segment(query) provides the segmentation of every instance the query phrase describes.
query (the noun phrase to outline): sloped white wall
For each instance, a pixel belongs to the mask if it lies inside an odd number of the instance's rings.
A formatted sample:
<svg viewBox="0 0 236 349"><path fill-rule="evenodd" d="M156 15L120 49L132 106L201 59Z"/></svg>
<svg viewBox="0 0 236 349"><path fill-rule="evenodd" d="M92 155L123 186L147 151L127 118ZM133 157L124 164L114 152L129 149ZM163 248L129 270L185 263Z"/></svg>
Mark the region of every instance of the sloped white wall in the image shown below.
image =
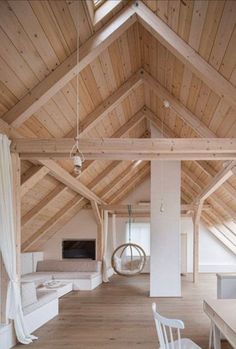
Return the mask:
<svg viewBox="0 0 236 349"><path fill-rule="evenodd" d="M91 238L96 238L96 224L92 210L85 209L81 211L63 227L49 240L43 248L45 259L61 259L61 243L63 239L68 238L74 239ZM227 272L236 271L236 256L234 255L227 249L203 226L201 226L200 233L200 270L208 272ZM123 202L124 204L141 201L141 200L150 201L150 181L148 179L135 189ZM181 233L187 233L188 237L188 243L187 256L188 264L187 268L188 272L192 272L192 234L193 230L192 226L192 222L190 218L181 218ZM125 223L127 222L127 218L117 218L117 223L116 227L117 233L117 244L123 243L125 238ZM146 222L150 220L146 218L135 219L140 222L144 221ZM109 241L109 246L111 246L111 238ZM111 221L109 225L111 227Z"/></svg>

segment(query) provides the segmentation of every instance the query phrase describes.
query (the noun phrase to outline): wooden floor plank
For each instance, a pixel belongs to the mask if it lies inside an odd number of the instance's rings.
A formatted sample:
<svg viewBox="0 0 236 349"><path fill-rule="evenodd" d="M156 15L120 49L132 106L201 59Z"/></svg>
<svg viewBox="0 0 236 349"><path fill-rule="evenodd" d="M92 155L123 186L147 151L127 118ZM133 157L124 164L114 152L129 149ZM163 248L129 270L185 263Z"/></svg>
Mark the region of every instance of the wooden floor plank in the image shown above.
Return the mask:
<svg viewBox="0 0 236 349"><path fill-rule="evenodd" d="M186 327L182 334L185 337L189 337L204 349L208 348L209 320L203 311L202 302L204 298L216 297L216 276L212 274L201 274L198 285L191 283L191 275L182 277L183 298L149 298L149 277L146 273L135 277L129 278L114 276L110 283L104 284L93 291L74 291L60 299L60 315L49 322L34 333L40 338L32 344L27 346L27 349L60 349L64 348L71 349L135 349L139 348L148 349L154 349L159 348L151 310L151 302L156 301L159 311L165 316L183 319ZM227 343L223 343L222 349L231 349ZM19 344L16 348L22 348Z"/></svg>

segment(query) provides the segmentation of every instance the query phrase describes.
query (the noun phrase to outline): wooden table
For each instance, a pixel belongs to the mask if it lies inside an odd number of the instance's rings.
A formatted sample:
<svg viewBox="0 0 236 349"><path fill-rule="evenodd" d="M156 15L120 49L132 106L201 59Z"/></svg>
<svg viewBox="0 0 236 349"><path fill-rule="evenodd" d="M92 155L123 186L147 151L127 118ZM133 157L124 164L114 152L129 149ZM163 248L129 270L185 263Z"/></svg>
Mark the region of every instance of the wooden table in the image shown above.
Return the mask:
<svg viewBox="0 0 236 349"><path fill-rule="evenodd" d="M213 331L214 349L220 349L221 345L220 334L222 333L232 346L236 349L236 299L216 299L212 300L204 300L203 307L205 312L211 320L213 327Z"/></svg>

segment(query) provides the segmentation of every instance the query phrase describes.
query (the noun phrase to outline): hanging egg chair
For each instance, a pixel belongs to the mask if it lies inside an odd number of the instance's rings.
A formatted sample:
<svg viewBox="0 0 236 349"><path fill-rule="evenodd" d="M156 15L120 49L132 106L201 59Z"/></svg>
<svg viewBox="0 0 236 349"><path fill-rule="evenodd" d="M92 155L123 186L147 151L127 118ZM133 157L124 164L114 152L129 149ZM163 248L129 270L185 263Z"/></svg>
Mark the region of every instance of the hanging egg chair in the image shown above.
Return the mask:
<svg viewBox="0 0 236 349"><path fill-rule="evenodd" d="M131 217L131 205L128 205L129 219L129 242L121 245L116 248L113 253L111 259L111 264L114 270L118 275L127 276L134 276L141 273L146 263L146 256L145 252L142 247L136 244L131 242L131 230L132 226Z"/></svg>

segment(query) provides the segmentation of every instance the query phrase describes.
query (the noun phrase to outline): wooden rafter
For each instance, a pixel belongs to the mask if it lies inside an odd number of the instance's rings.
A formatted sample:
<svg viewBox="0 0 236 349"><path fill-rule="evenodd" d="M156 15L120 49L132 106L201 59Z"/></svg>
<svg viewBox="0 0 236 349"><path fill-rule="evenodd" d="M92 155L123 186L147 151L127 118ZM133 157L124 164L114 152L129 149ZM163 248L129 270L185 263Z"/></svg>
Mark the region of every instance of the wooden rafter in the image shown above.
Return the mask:
<svg viewBox="0 0 236 349"><path fill-rule="evenodd" d="M68 188L61 183L54 189L34 207L22 217L22 226L23 226L33 220L41 211L46 205L48 206L54 200L58 199L62 194L66 192ZM116 131L114 133L111 137L122 137L126 135L131 130L143 119L143 114L141 109L140 112L138 112ZM121 163L118 161L114 162L107 167L99 176L95 178L95 180L90 183L89 187L94 189L99 184L100 180L117 167ZM83 169L82 176L85 170L85 163L88 169L94 162L86 160L83 165ZM81 177L79 174L77 178Z"/></svg>
<svg viewBox="0 0 236 349"><path fill-rule="evenodd" d="M101 213L98 206L97 202L93 201L91 201L91 205L94 215L97 225L102 225L102 222Z"/></svg>
<svg viewBox="0 0 236 349"><path fill-rule="evenodd" d="M96 109L86 116L85 120L80 123L80 137L82 137L100 122L103 118L106 115L115 108L129 95L131 91L135 89L143 83L142 76L142 70L139 70L134 74L123 84L111 95L100 104ZM76 136L76 129L71 130L65 138L70 138ZM139 114L143 114L141 110L137 115L137 119L139 118Z"/></svg>
<svg viewBox="0 0 236 349"><path fill-rule="evenodd" d="M39 229L33 234L24 242L23 243L21 247L23 252L29 250L32 245L41 238L48 232L48 230L52 228L64 214L66 214L71 210L77 205L82 202L83 203L84 203L84 199L77 195L72 199L72 200L61 209Z"/></svg>
<svg viewBox="0 0 236 349"><path fill-rule="evenodd" d="M49 169L51 175L71 189L89 200L93 200L99 203L102 203L102 200L89 189L84 185L76 179L59 165L55 162L50 160L43 160L45 161L41 161L41 162L45 167Z"/></svg>
<svg viewBox="0 0 236 349"><path fill-rule="evenodd" d="M143 78L146 83L147 87L157 95L160 99L169 101L172 109L176 112L179 117L189 126L201 137L208 138L216 138L217 136L195 115L187 108L175 97L164 87L155 79L151 75L144 71L143 74Z"/></svg>
<svg viewBox="0 0 236 349"><path fill-rule="evenodd" d="M215 194L211 194L211 197L208 199L211 199L213 205L217 205L227 213L227 215L233 219L235 219L236 215L236 213L226 204L224 202L220 197L218 194L214 193ZM200 193L204 191L201 180L199 180L195 174L190 171L189 170L186 166L182 166L182 170L184 175L191 181L193 185L197 186ZM196 197L200 194L198 194L194 197L193 202L193 204L197 205L197 208L199 204L199 200L196 204ZM203 205L203 202L201 202L201 205Z"/></svg>
<svg viewBox="0 0 236 349"><path fill-rule="evenodd" d="M165 23L157 16L144 4L140 1L138 1L138 6L134 5L136 9L136 13L138 17L138 21L162 44L182 62L215 92L221 97L225 98L232 106L236 107L236 88L228 81L215 69L208 63L189 45L182 39Z"/></svg>
<svg viewBox="0 0 236 349"><path fill-rule="evenodd" d="M50 234L50 238L56 231L53 230L54 226L66 216L68 212L68 210L74 209L75 206L79 204L81 210L88 202L88 200L80 198L77 194L77 196L65 206L66 208L63 207L56 215L56 219L51 218L53 219L48 220L45 224L28 239L25 241L22 247L24 250L28 250L40 239L45 238L45 235ZM98 182L95 178L88 186L91 190L94 189ZM121 175L120 175L116 177L117 183L121 180L120 179ZM103 192L103 196L100 195L101 197L106 196L106 187ZM107 192L111 191L109 186L107 186L107 187ZM77 210L76 213L78 212Z"/></svg>
<svg viewBox="0 0 236 349"><path fill-rule="evenodd" d="M199 202L197 203L203 202L214 192L226 181L233 175L233 170L236 166L236 162L232 161L224 168L219 172L217 174L195 199L195 202Z"/></svg>
<svg viewBox="0 0 236 349"><path fill-rule="evenodd" d="M104 205L101 205L101 208L105 210L112 211L127 211L128 209L128 204L108 204ZM145 205L135 204L131 204L132 211L139 211L137 212L144 211L150 211L150 204ZM191 204L181 204L181 211L194 211L195 207L195 205ZM212 208L212 206L208 205L204 205L203 208L203 210L208 210Z"/></svg>
<svg viewBox="0 0 236 349"><path fill-rule="evenodd" d="M146 115L152 122L156 128L160 131L162 131L162 125L161 120L157 118L155 114L149 109L145 106L145 111ZM214 203L215 203L227 212L228 215L235 219L235 214L231 208L227 205L217 195L214 195ZM208 176L212 177L217 175L216 171L209 165L206 162L202 161L197 161L194 163L207 173ZM171 130L164 124L164 131L165 137L172 137L172 139L175 135L173 131ZM224 183L223 185L226 190L231 193L235 191L235 193L236 193L235 189L228 183ZM186 167L185 170L185 174L187 174L191 179L194 174L192 174ZM201 205L197 205L198 209L197 215L201 214L202 203ZM196 184L197 178L195 178L193 182ZM234 167L233 163L231 163L233 171ZM232 198L235 199L235 197Z"/></svg>
<svg viewBox="0 0 236 349"><path fill-rule="evenodd" d="M135 186L139 184L150 175L150 163L146 163L143 167L143 164L139 171L135 173L129 181L123 184L121 188L113 194L108 197L107 200L108 203L111 204L117 203L121 201L128 192L132 191L132 188L134 191Z"/></svg>
<svg viewBox="0 0 236 349"><path fill-rule="evenodd" d="M59 66L27 94L11 109L3 116L4 121L16 128L17 128L37 111L82 70L88 65L105 49L129 28L136 20L135 12L131 5L127 7L111 19L111 21L97 32L84 44L79 48L79 65L77 61L77 50L72 54Z"/></svg>
<svg viewBox="0 0 236 349"><path fill-rule="evenodd" d="M21 191L21 197L22 197L31 189L43 178L49 173L49 169L43 166L38 168L39 167L33 169L34 172L21 184L20 193Z"/></svg>
<svg viewBox="0 0 236 349"><path fill-rule="evenodd" d="M217 175L217 172L211 165L204 161L197 161L196 163L207 175L207 176L211 178ZM227 191L227 195L228 193L234 201L236 198L236 189L229 183L224 183L222 186L223 189Z"/></svg>

